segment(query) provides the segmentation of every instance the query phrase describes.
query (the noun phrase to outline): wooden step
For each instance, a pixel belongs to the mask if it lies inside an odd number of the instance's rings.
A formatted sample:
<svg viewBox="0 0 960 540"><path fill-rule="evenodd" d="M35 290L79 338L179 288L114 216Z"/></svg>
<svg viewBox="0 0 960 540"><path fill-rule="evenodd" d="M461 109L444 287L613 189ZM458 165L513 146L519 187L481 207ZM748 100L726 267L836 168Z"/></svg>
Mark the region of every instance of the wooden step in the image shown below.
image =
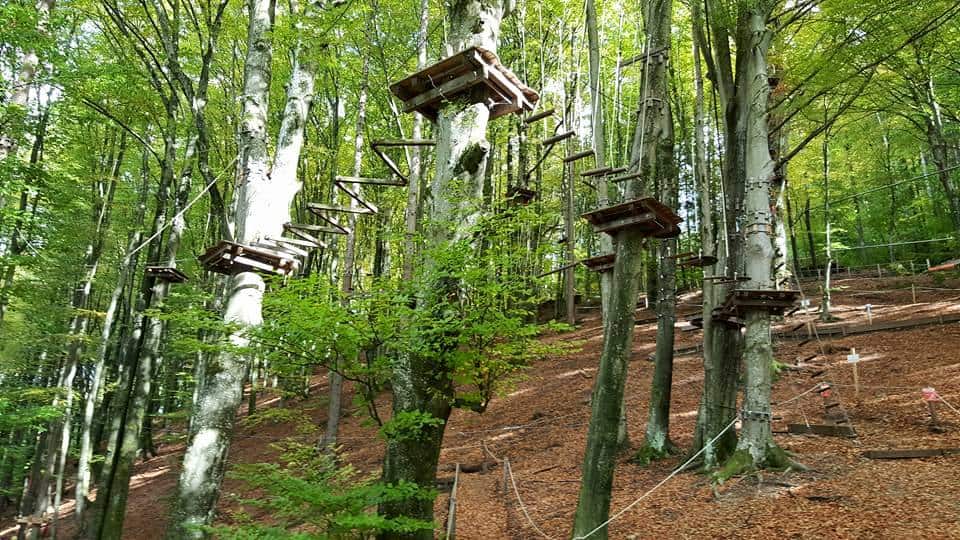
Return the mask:
<svg viewBox="0 0 960 540"><path fill-rule="evenodd" d="M530 124L546 118L553 115L556 109L551 108L531 115L524 118L523 122L526 124Z"/></svg>
<svg viewBox="0 0 960 540"><path fill-rule="evenodd" d="M569 155L563 158L563 163L568 163L580 160L594 155L594 150L590 149L577 153Z"/></svg>
<svg viewBox="0 0 960 540"><path fill-rule="evenodd" d="M155 266L147 266L145 269L145 275L148 277L152 277L157 280L169 283L183 283L188 281L188 276L174 266L163 266L157 265Z"/></svg>
<svg viewBox="0 0 960 540"><path fill-rule="evenodd" d="M540 145L547 146L552 145L570 138L575 135L575 131L567 131L542 140Z"/></svg>
<svg viewBox="0 0 960 540"><path fill-rule="evenodd" d="M358 207L340 205L323 203L307 203L307 209L318 215L321 212L327 211L331 212L348 213L367 215L375 214L376 212L362 206Z"/></svg>

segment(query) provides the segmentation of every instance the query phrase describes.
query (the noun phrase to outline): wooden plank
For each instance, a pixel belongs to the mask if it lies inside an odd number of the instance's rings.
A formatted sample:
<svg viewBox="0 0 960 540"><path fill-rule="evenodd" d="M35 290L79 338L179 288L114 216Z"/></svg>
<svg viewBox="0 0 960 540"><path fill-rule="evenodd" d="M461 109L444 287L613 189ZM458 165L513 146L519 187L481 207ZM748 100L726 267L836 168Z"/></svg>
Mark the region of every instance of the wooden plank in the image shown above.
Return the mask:
<svg viewBox="0 0 960 540"><path fill-rule="evenodd" d="M594 149L584 151L570 155L563 158L563 162L567 163L575 161L589 157L594 155Z"/></svg>
<svg viewBox="0 0 960 540"><path fill-rule="evenodd" d="M295 238L279 237L265 237L266 240L285 245L297 246L304 248L311 249L321 247L313 241Z"/></svg>
<svg viewBox="0 0 960 540"><path fill-rule="evenodd" d="M593 229L597 232L614 232L624 228L650 224L654 223L656 219L656 215L651 212L644 212L640 214L627 216L622 218L616 219L595 225Z"/></svg>
<svg viewBox="0 0 960 540"><path fill-rule="evenodd" d="M636 179L642 177L642 173L638 172L610 179L611 182L619 182Z"/></svg>
<svg viewBox="0 0 960 540"><path fill-rule="evenodd" d="M940 448L938 449L902 449L880 450L872 450L864 451L862 455L869 459L907 459L948 456L960 454L960 448Z"/></svg>
<svg viewBox="0 0 960 540"><path fill-rule="evenodd" d="M328 211L347 213L364 214L364 215L377 213L367 208L347 206L323 203L312 203L307 203L307 208L316 214L317 212Z"/></svg>
<svg viewBox="0 0 960 540"><path fill-rule="evenodd" d="M327 233L336 234L339 232L331 227L323 226L324 225L306 224L288 223L284 225L291 232L295 230L318 233Z"/></svg>
<svg viewBox="0 0 960 540"><path fill-rule="evenodd" d="M830 425L824 425L788 424L788 432L792 434L810 434L827 436L844 437L849 438L856 437L856 433L850 426Z"/></svg>
<svg viewBox="0 0 960 540"><path fill-rule="evenodd" d="M588 177L599 176L604 175L608 173L612 170L610 167L603 167L599 168L588 170L581 173L581 177Z"/></svg>
<svg viewBox="0 0 960 540"><path fill-rule="evenodd" d="M572 137L576 134L574 131L570 131L561 133L545 139L541 140L541 145L545 146L552 145Z"/></svg>
<svg viewBox="0 0 960 540"><path fill-rule="evenodd" d="M404 112L412 112L420 109L433 102L444 100L448 95L452 96L462 92L471 87L481 83L483 80L483 71L473 70L451 80L438 86L413 97L404 103Z"/></svg>
<svg viewBox="0 0 960 540"><path fill-rule="evenodd" d="M529 116L522 121L526 124L530 124L546 118L554 114L555 109L551 108Z"/></svg>

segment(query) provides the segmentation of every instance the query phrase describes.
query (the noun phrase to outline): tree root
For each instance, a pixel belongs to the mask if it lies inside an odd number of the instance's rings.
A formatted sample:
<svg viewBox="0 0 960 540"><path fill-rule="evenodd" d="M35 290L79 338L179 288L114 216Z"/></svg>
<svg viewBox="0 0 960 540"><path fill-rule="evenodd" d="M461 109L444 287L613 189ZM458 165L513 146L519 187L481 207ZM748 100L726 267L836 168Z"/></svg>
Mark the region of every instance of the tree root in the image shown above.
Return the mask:
<svg viewBox="0 0 960 540"><path fill-rule="evenodd" d="M738 449L713 475L714 481L721 484L731 478L762 470L785 471L804 471L809 469L800 463L793 460L788 452L770 442L767 446L761 461L755 462L750 452L744 449Z"/></svg>
<svg viewBox="0 0 960 540"><path fill-rule="evenodd" d="M647 466L652 462L672 456L680 452L680 448L667 439L661 448L657 448L649 443L645 443L634 455L630 460L633 463L642 466Z"/></svg>

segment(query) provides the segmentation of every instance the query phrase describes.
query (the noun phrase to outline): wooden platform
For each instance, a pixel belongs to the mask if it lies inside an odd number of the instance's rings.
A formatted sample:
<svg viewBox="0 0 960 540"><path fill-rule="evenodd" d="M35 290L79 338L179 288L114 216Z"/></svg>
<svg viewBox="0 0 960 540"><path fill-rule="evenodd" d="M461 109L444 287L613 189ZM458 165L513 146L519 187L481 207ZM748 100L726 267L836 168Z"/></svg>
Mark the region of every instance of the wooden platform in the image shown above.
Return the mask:
<svg viewBox="0 0 960 540"><path fill-rule="evenodd" d="M145 275L160 281L171 283L182 283L188 281L188 277L181 271L174 267L168 266L147 266L145 269Z"/></svg>
<svg viewBox="0 0 960 540"><path fill-rule="evenodd" d="M538 94L524 84L509 70L501 64L495 53L479 47L471 47L422 70L390 86L390 91L402 101L404 112L416 111L435 121L444 103L466 96L472 101L486 103L490 110L491 119L515 112L532 111L539 98Z"/></svg>
<svg viewBox="0 0 960 540"><path fill-rule="evenodd" d="M636 229L645 236L660 238L676 237L680 232L678 225L683 220L670 209L653 198L640 198L620 204L599 209L585 214L581 216L592 224L596 232L601 232L613 235L621 230L630 229Z"/></svg>
<svg viewBox="0 0 960 540"><path fill-rule="evenodd" d="M586 267L592 271L600 273L612 271L615 263L616 255L615 253L608 253L579 261Z"/></svg>
<svg viewBox="0 0 960 540"><path fill-rule="evenodd" d="M532 202L537 197L537 192L529 189L518 186L511 186L506 193L506 198L520 205L526 205Z"/></svg>
<svg viewBox="0 0 960 540"><path fill-rule="evenodd" d="M723 310L741 317L749 310L766 310L775 315L782 315L785 310L793 306L799 297L799 291L791 290L738 289L731 292L723 306Z"/></svg>
<svg viewBox="0 0 960 540"><path fill-rule="evenodd" d="M208 249L198 258L201 264L209 271L223 274L232 275L243 272L255 272L280 275L284 276L292 274L298 268L298 262L294 255L284 251L249 245L223 240Z"/></svg>
<svg viewBox="0 0 960 540"><path fill-rule="evenodd" d="M726 311L721 308L714 308L712 315L712 321L729 326L739 328L744 328L745 324L743 320L735 314Z"/></svg>

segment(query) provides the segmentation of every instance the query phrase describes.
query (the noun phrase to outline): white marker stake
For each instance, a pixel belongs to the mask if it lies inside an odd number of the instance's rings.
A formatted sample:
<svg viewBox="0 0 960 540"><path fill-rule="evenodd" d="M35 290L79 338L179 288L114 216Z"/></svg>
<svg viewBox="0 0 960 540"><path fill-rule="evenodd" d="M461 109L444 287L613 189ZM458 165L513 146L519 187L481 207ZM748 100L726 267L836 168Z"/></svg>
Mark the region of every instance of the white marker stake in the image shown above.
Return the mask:
<svg viewBox="0 0 960 540"><path fill-rule="evenodd" d="M865 304L865 307L866 313L868 317L868 324L872 326L872 304Z"/></svg>
<svg viewBox="0 0 960 540"><path fill-rule="evenodd" d="M859 378L858 365L860 357L856 352L855 348L851 348L851 354L847 355L847 362L852 364L853 372L853 376L855 391L855 397L859 399L860 390L859 385Z"/></svg>

